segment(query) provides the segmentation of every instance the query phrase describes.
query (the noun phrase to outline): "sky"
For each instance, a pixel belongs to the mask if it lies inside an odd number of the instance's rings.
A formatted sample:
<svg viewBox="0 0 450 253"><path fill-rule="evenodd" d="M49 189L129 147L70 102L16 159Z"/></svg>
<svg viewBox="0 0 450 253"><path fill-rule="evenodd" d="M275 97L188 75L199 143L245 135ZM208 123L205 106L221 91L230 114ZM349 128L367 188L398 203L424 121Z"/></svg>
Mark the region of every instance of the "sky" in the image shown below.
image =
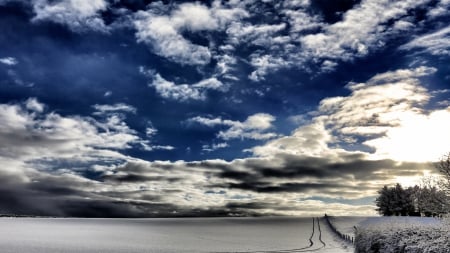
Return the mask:
<svg viewBox="0 0 450 253"><path fill-rule="evenodd" d="M450 150L450 0L284 0L216 0L194 1L109 0L0 0L0 213L31 215L93 217L134 217L312 215L327 213L335 215L374 215L374 199L382 185L395 183L412 184L422 175L435 173L432 163Z"/></svg>

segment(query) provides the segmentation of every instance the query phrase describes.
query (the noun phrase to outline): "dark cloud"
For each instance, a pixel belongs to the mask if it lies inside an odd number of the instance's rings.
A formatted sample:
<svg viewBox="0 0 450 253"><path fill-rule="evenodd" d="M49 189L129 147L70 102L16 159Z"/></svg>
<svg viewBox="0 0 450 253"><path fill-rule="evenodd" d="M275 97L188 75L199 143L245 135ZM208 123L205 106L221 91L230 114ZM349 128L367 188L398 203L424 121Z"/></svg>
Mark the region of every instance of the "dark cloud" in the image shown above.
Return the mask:
<svg viewBox="0 0 450 253"><path fill-rule="evenodd" d="M135 192L112 192L92 193L90 189L95 182L86 183L82 180L65 176L52 176L41 174L35 176L33 182L24 182L20 177L4 175L2 173L0 181L0 212L4 214L50 216L67 217L181 217L202 216L206 217L213 216L227 216L231 214L242 216L253 216L257 214L243 210L238 212L232 208L195 208L185 207L172 203L164 202L162 196L145 194L139 196L139 200L128 200ZM83 184L83 188L79 187Z"/></svg>
<svg viewBox="0 0 450 253"><path fill-rule="evenodd" d="M114 182L121 183L137 183L141 182L162 181L166 181L170 183L174 183L183 179L174 177L154 176L147 176L138 174L134 174L130 173L131 174L121 175L105 175L101 177L101 180Z"/></svg>
<svg viewBox="0 0 450 253"><path fill-rule="evenodd" d="M224 187L248 190L261 193L277 193L288 192L305 193L324 192L331 192L338 191L341 189L353 190L357 190L357 187L346 186L345 184L321 183L285 183L277 184L273 182L245 182L241 183L230 183L224 186Z"/></svg>
<svg viewBox="0 0 450 253"><path fill-rule="evenodd" d="M240 171L233 171L227 170L229 171L224 171L219 174L219 177L225 178L229 178L233 179L246 181L247 180L253 180L255 175L252 174L248 172Z"/></svg>
<svg viewBox="0 0 450 253"><path fill-rule="evenodd" d="M72 174L49 174L45 171L22 175L1 175L0 190L0 209L2 213L11 213L29 215L92 217L162 217L244 215L254 216L260 214L283 212L296 209L285 204L259 201L228 201L219 206L205 206L201 208L171 201L174 196L191 194L185 187L189 185L207 190L202 193L222 198L230 195L230 191L236 190L258 194L268 194L278 200L277 194L288 193L297 193L312 196L319 194L334 196L336 203L341 198L346 199L361 191L375 193L381 186L370 182L381 180L388 180L394 175L415 176L423 164L411 163L396 165L394 161L388 160L371 161L357 160L344 163L332 163L326 159L304 158L305 167L299 166L303 160L299 158L295 159L291 156L282 156L289 159L280 163L287 167L268 168L255 158L228 163L213 161L205 161L194 166L195 163L171 163L170 169L157 163L128 163L117 167L116 174L104 173L100 181L94 181ZM212 182L191 182L187 176L193 173L192 169L202 173ZM152 186L164 185L165 189L161 191L151 190ZM155 169L161 170L158 176L148 176L148 172L155 173ZM97 187L105 187L110 190L97 191ZM322 201L333 201L332 198L323 198ZM126 188L112 190L122 186ZM215 163L223 165L215 167ZM202 178L201 174L195 176ZM255 166L259 163L262 167Z"/></svg>
<svg viewBox="0 0 450 253"><path fill-rule="evenodd" d="M265 209L269 206L268 205L267 203L251 202L244 203L238 202L231 202L226 204L226 207L232 209Z"/></svg>

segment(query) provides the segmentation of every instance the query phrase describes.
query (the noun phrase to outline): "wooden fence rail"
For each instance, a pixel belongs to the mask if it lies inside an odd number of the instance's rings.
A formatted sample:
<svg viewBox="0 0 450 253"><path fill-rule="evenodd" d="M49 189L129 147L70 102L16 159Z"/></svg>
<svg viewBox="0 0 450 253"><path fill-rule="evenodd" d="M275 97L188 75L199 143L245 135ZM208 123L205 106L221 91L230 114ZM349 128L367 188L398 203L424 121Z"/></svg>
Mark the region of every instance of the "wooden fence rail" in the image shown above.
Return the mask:
<svg viewBox="0 0 450 253"><path fill-rule="evenodd" d="M342 233L333 225L329 218L331 217L326 214L324 216L325 221L333 232L338 236L345 241L350 242L348 243L354 244L354 237L348 234Z"/></svg>

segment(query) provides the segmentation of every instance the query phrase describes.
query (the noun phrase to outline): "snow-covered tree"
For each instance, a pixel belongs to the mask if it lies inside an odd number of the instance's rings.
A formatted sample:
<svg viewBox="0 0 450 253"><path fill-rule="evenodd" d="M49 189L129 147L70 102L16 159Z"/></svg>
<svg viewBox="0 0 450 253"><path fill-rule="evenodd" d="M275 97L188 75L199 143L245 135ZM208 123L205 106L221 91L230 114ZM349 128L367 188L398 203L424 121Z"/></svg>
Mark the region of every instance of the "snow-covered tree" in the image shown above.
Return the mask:
<svg viewBox="0 0 450 253"><path fill-rule="evenodd" d="M442 176L442 185L441 183L442 188L446 191L447 196L449 196L450 194L450 152L449 152L442 157L435 166L441 174Z"/></svg>
<svg viewBox="0 0 450 253"><path fill-rule="evenodd" d="M448 205L444 191L440 190L435 186L421 186L423 187L415 186L415 199L417 211L423 216L439 216L446 213L448 208Z"/></svg>

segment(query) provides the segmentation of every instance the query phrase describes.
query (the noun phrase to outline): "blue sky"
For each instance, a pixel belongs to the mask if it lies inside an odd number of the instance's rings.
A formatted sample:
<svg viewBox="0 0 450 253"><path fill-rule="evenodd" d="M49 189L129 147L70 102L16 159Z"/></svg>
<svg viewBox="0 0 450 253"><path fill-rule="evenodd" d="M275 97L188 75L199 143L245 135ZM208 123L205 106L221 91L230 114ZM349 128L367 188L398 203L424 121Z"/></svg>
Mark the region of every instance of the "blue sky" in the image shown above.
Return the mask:
<svg viewBox="0 0 450 253"><path fill-rule="evenodd" d="M11 197L0 199L0 212L65 216L110 216L114 217L244 215L313 215L327 209L337 214L373 214L373 199L381 185L397 182L411 183L425 173L433 173L432 162L450 150L450 94L448 61L450 54L449 0L394 1L376 0L354 1L289 0L285 1L257 0L231 1L59 0L0 0L0 124L0 160L3 185L0 192Z"/></svg>

